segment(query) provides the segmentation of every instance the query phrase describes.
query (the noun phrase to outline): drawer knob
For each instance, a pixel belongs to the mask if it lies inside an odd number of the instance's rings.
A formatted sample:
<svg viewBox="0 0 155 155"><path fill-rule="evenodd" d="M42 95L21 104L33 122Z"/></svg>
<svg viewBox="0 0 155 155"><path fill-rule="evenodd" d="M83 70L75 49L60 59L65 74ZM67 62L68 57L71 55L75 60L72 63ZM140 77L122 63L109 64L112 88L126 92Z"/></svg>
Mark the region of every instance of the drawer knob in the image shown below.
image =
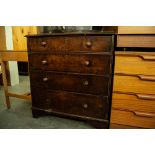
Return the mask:
<svg viewBox="0 0 155 155"><path fill-rule="evenodd" d="M88 81L84 81L83 84L83 85L88 86L89 82Z"/></svg>
<svg viewBox="0 0 155 155"><path fill-rule="evenodd" d="M43 79L44 82L48 81L48 79L49 78L45 77Z"/></svg>
<svg viewBox="0 0 155 155"><path fill-rule="evenodd" d="M47 42L43 41L42 40L41 44L44 48L47 44Z"/></svg>
<svg viewBox="0 0 155 155"><path fill-rule="evenodd" d="M83 63L87 66L91 65L90 64L90 61L86 61Z"/></svg>
<svg viewBox="0 0 155 155"><path fill-rule="evenodd" d="M92 45L91 41L87 41L86 44L87 47L91 47Z"/></svg>
<svg viewBox="0 0 155 155"><path fill-rule="evenodd" d="M84 108L88 108L88 104L84 104L83 106Z"/></svg>
<svg viewBox="0 0 155 155"><path fill-rule="evenodd" d="M42 64L44 65L47 64L47 60L42 60Z"/></svg>

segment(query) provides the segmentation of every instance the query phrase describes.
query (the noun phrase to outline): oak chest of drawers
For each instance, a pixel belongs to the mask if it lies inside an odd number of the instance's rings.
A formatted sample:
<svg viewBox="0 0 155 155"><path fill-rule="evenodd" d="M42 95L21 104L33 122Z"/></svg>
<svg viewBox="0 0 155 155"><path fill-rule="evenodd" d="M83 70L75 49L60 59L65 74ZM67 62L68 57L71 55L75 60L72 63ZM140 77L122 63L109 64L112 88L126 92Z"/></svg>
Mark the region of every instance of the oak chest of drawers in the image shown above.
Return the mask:
<svg viewBox="0 0 155 155"><path fill-rule="evenodd" d="M117 35L117 46L124 48L124 51L115 51L115 63L114 80L113 95L112 100L111 123L110 127L113 128L155 128L155 35Z"/></svg>
<svg viewBox="0 0 155 155"><path fill-rule="evenodd" d="M32 113L34 117L46 114L50 114L83 120L88 122L98 128L109 128L109 122L111 102L112 83L113 67L114 41L114 34L94 33L90 33L58 33L37 35L33 35L27 36L28 41L29 63L30 81L31 85L32 103Z"/></svg>

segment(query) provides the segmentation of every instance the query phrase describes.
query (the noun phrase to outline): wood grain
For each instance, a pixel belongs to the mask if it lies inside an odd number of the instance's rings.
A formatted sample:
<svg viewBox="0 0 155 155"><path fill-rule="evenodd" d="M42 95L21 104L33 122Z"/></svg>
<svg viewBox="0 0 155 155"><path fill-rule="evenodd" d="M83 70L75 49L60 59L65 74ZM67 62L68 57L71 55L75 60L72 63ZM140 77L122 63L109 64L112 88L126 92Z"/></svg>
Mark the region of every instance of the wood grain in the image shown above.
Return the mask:
<svg viewBox="0 0 155 155"><path fill-rule="evenodd" d="M80 51L97 52L101 51L102 52L112 51L112 36L64 36L66 37L62 36L57 37L53 36L52 37L48 37L28 38L28 46L30 51L33 52L37 52L41 51L43 52L47 51L49 52L58 51L56 52L63 51L67 51L67 52L71 51L71 52L75 51L79 52Z"/></svg>
<svg viewBox="0 0 155 155"><path fill-rule="evenodd" d="M131 52L115 52L116 56L115 57L115 73L119 73L134 74L153 75L155 75L155 62L154 57L155 59L155 54L152 52L140 52L138 53L133 51ZM150 58L148 61L148 57Z"/></svg>
<svg viewBox="0 0 155 155"><path fill-rule="evenodd" d="M118 26L118 34L155 34L155 26Z"/></svg>
<svg viewBox="0 0 155 155"><path fill-rule="evenodd" d="M144 94L155 94L155 81L153 81L141 80L138 76L128 75L118 75L118 74L114 76L114 84L113 89L114 91L127 92L139 93Z"/></svg>
<svg viewBox="0 0 155 155"><path fill-rule="evenodd" d="M117 110L113 108L112 110L111 117L111 123L113 123L125 125L140 127L145 128L155 128L155 117L150 117L150 118L148 117L138 116L134 113L136 112L130 111ZM154 114L155 116L155 113Z"/></svg>
<svg viewBox="0 0 155 155"><path fill-rule="evenodd" d="M140 129L140 127L132 126L119 124L113 123L110 124L110 129Z"/></svg>
<svg viewBox="0 0 155 155"><path fill-rule="evenodd" d="M26 37L24 37L25 35L32 34L37 34L37 26L14 26L12 27L13 37L13 49L16 50L27 50L27 43L26 39L27 41Z"/></svg>
<svg viewBox="0 0 155 155"><path fill-rule="evenodd" d="M16 51L6 50L8 51L4 50L0 50L0 58L4 61L15 61L28 62L28 55L27 51Z"/></svg>
<svg viewBox="0 0 155 155"><path fill-rule="evenodd" d="M110 53L104 54L96 54L90 53L84 54L86 53L82 53L74 54L76 53L68 54L64 53L51 54L49 53L43 54L39 53L41 54L34 53L29 55L29 62L30 70L36 69L40 69L46 71L50 71L66 72L85 73L90 73L99 75L110 74L111 72L111 67L110 65L111 61L111 57ZM45 63L46 61L46 64L42 64Z"/></svg>
<svg viewBox="0 0 155 155"><path fill-rule="evenodd" d="M118 92L114 92L112 96L112 107L114 108L128 110L134 111L138 111L150 113L154 113L155 111L155 95L147 95L150 96L150 100L149 98L145 99L141 99L143 98L139 97L139 95L144 95L145 97L145 94L126 93Z"/></svg>
<svg viewBox="0 0 155 155"><path fill-rule="evenodd" d="M5 30L5 26L0 26L0 50L6 50L6 41Z"/></svg>
<svg viewBox="0 0 155 155"><path fill-rule="evenodd" d="M89 74L77 74L73 73L57 72L51 72L53 71L48 72L36 71L32 71L30 72L31 86L34 87L40 87L40 89L44 89L46 88L56 90L62 90L75 92L79 92L91 94L96 94L109 95L108 87L110 78L105 76L100 76Z"/></svg>
<svg viewBox="0 0 155 155"><path fill-rule="evenodd" d="M155 35L117 35L117 47L152 47L150 48L155 47Z"/></svg>

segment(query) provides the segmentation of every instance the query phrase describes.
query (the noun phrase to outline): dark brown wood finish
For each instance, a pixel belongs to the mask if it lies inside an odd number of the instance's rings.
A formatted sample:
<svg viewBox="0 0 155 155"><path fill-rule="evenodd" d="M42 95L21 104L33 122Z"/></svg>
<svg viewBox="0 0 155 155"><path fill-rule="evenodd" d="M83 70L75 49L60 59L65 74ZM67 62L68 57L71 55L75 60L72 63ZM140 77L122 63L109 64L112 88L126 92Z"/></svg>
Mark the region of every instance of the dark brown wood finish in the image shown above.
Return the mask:
<svg viewBox="0 0 155 155"><path fill-rule="evenodd" d="M97 128L108 128L109 124L109 116L111 101L111 92L112 87L111 85L112 81L113 69L114 37L112 34L96 33L79 33L63 34L57 33L59 34L34 35L28 36L29 65L30 77L32 100L32 111L33 117L37 117L42 115L49 114L82 120L87 122L91 124Z"/></svg>
<svg viewBox="0 0 155 155"><path fill-rule="evenodd" d="M62 90L75 92L79 92L91 94L97 94L108 95L109 76L103 76L88 74L67 73L59 72L51 72L53 71L47 72L38 71L34 71L32 72L31 73L31 86L34 87L39 87L42 89L46 88L56 90Z"/></svg>
<svg viewBox="0 0 155 155"><path fill-rule="evenodd" d="M102 75L106 74L110 74L111 70L111 65L110 67L111 61L111 55L107 54L84 54L85 53L77 54L68 54L64 53L58 54L52 54L52 57L50 53L46 54L30 54L29 57L30 63L29 61L30 66L30 70L40 69L46 71L50 71L50 70L54 71L65 72L87 73L92 73Z"/></svg>
<svg viewBox="0 0 155 155"><path fill-rule="evenodd" d="M108 110L108 97L100 95L93 95L87 94L77 93L62 91L45 91L41 93L40 93L39 89L33 88L32 89L34 93L33 95L37 96L37 98L34 98L33 102L34 102L33 106L36 107L38 107L49 111L53 111L62 112L66 114L71 114L83 116L88 117L93 117L97 118L106 119ZM36 105L34 104L37 103Z"/></svg>
<svg viewBox="0 0 155 155"><path fill-rule="evenodd" d="M35 52L41 51L44 52L46 51L51 52L58 51L56 52L63 51L71 52L76 51L86 51L97 52L101 51L103 52L112 51L112 37L110 36L74 36L70 37L66 36L54 36L52 37L43 37L33 38L29 38L29 42L28 47L30 51Z"/></svg>

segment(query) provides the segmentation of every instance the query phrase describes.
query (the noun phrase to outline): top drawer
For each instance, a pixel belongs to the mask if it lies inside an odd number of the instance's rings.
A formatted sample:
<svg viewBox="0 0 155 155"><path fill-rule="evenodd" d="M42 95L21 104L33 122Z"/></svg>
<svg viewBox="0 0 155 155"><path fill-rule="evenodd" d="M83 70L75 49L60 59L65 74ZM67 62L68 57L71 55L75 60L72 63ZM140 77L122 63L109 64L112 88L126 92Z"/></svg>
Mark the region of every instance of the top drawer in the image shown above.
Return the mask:
<svg viewBox="0 0 155 155"><path fill-rule="evenodd" d="M48 37L42 37L32 38L28 38L28 50L32 52L45 51L51 52L54 51L91 51L95 52L104 51L106 52L114 50L113 49L113 41L112 36L66 36L68 37L60 36L54 37L56 36L52 36Z"/></svg>
<svg viewBox="0 0 155 155"><path fill-rule="evenodd" d="M155 35L118 35L117 38L117 47L151 47L151 48L155 47Z"/></svg>

